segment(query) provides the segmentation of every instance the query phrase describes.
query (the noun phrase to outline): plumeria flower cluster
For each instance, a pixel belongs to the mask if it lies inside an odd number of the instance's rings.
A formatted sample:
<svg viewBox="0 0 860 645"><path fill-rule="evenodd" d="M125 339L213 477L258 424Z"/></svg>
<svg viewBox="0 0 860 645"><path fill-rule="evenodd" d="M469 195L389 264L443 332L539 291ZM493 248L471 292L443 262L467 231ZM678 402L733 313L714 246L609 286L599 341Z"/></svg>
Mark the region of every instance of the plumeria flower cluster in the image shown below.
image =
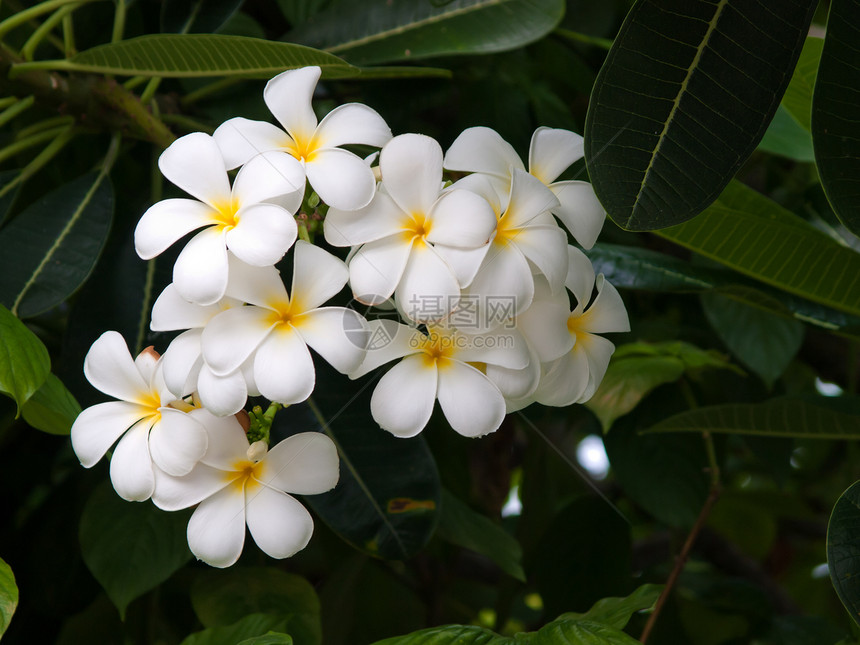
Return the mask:
<svg viewBox="0 0 860 645"><path fill-rule="evenodd" d="M118 494L129 501L150 501L167 511L196 507L187 527L188 543L196 557L216 567L230 566L241 556L247 527L259 548L276 559L290 556L308 544L314 525L309 513L292 495L322 494L337 485L339 464L336 445L322 432L300 432L270 446L271 416L281 407L306 401L317 385L312 352L353 380L386 366L371 398L371 414L381 428L401 437L415 436L426 427L437 404L454 431L474 438L497 430L506 413L531 404L566 405L590 399L603 377L614 345L600 334L630 330L621 297L569 238L588 250L593 244L606 217L587 182L557 180L582 154L582 137L564 130L541 128L533 136L527 168L498 133L483 127L466 129L445 152L436 140L420 134L393 135L380 114L355 102L340 106L318 121L311 102L321 69L310 67L284 72L267 83L263 98L279 125L234 117L210 135L196 132L177 139L159 158L161 174L191 197L164 199L145 211L134 234L137 253L147 261L187 238L173 268L173 280L152 305L151 330L177 333L161 356L151 347L133 358L120 334L109 330L94 342L83 367L90 384L115 400L86 408L72 427L72 445L83 466L92 467L110 452L110 478ZM377 316L369 322L353 308L325 304L346 288L369 313L396 311L399 321ZM343 249L343 260L310 241L318 220L327 245ZM269 412L245 411L251 396L270 400ZM380 152L362 159L344 145L370 146ZM292 269L289 289L278 269L288 254Z"/></svg>

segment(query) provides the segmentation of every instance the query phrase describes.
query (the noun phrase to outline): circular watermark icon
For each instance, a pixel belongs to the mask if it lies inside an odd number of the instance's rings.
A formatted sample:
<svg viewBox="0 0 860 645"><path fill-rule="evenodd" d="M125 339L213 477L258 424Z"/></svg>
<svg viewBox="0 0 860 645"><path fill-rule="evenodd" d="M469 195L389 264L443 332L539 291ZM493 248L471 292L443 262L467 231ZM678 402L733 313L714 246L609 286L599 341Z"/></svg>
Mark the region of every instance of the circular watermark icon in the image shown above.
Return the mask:
<svg viewBox="0 0 860 645"><path fill-rule="evenodd" d="M347 305L343 318L343 328L348 341L355 346L370 351L382 349L391 343L397 333L399 325L397 311L391 299L375 295L364 295L353 298Z"/></svg>

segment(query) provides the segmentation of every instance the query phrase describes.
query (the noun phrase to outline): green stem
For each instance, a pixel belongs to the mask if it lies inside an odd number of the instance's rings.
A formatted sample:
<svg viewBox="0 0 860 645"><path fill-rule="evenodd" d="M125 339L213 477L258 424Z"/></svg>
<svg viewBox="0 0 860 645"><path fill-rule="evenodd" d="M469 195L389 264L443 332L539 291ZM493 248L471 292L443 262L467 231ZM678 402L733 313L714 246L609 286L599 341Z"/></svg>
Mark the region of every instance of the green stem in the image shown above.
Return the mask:
<svg viewBox="0 0 860 645"><path fill-rule="evenodd" d="M201 131L211 135L214 131L214 128L195 119L179 114L164 114L162 119L165 123L178 126L183 129L190 132Z"/></svg>
<svg viewBox="0 0 860 645"><path fill-rule="evenodd" d="M237 78L224 78L204 86L185 95L180 101L180 105L184 108L189 106L201 100L239 83L247 79Z"/></svg>
<svg viewBox="0 0 860 645"><path fill-rule="evenodd" d="M116 8L114 16L114 22L112 31L111 42L116 43L123 40L124 34L126 15L126 5L125 0L115 0L116 4Z"/></svg>
<svg viewBox="0 0 860 645"><path fill-rule="evenodd" d="M97 0L48 0L37 5L14 14L0 23L0 40L10 31L34 18L53 11L66 5L71 4L96 1Z"/></svg>
<svg viewBox="0 0 860 645"><path fill-rule="evenodd" d="M59 135L47 146L12 180L0 189L0 199L20 184L25 181L53 159L74 136L77 132L76 127L70 126Z"/></svg>
<svg viewBox="0 0 860 645"><path fill-rule="evenodd" d="M15 104L21 100L18 96L10 96L0 99L0 109L4 109L9 107Z"/></svg>
<svg viewBox="0 0 860 645"><path fill-rule="evenodd" d="M0 163L27 149L35 146L45 141L53 139L66 130L68 126L56 128L38 133L22 139L0 149Z"/></svg>
<svg viewBox="0 0 860 645"><path fill-rule="evenodd" d="M71 116L60 116L40 121L17 132L16 139L22 139L36 133L52 128L56 128L60 126L68 126L74 124L74 118Z"/></svg>
<svg viewBox="0 0 860 645"><path fill-rule="evenodd" d="M590 36L570 30L561 28L556 28L553 33L575 42L591 45L601 49L610 50L613 44L612 40L603 38Z"/></svg>
<svg viewBox="0 0 860 645"><path fill-rule="evenodd" d="M143 84L147 82L150 78L143 76L135 76L124 82L123 83L123 87L129 91L133 90Z"/></svg>
<svg viewBox="0 0 860 645"><path fill-rule="evenodd" d="M146 105L150 103L162 80L162 77L152 77L149 81L141 94L140 101L142 104Z"/></svg>
<svg viewBox="0 0 860 645"><path fill-rule="evenodd" d="M0 113L0 127L1 127L32 106L35 100L35 96L31 95L23 99L18 99L15 97L9 97L15 99L12 105Z"/></svg>
<svg viewBox="0 0 860 645"><path fill-rule="evenodd" d="M32 61L37 47L66 16L78 8L80 4L73 4L59 8L50 16L34 31L21 50L21 56L28 61Z"/></svg>
<svg viewBox="0 0 860 645"><path fill-rule="evenodd" d="M71 13L64 15L62 24L63 30L63 51L66 58L70 58L77 52L74 31L73 17Z"/></svg>

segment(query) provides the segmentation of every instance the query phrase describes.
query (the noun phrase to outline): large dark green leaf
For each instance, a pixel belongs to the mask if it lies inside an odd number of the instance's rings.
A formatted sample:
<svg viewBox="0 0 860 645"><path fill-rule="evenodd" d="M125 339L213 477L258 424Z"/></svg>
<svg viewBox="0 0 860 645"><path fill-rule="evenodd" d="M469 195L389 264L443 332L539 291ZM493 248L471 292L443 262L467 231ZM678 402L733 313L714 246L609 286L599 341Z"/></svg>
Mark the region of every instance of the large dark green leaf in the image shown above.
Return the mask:
<svg viewBox="0 0 860 645"><path fill-rule="evenodd" d="M71 426L81 411L81 407L59 378L53 374L49 374L46 380L42 385L24 405L22 409L22 414L26 422L35 428L51 434L62 435L70 434Z"/></svg>
<svg viewBox="0 0 860 645"><path fill-rule="evenodd" d="M86 504L81 516L79 535L83 559L90 571L103 587L123 617L131 601L163 582L191 558L186 539L186 528L189 512L166 513L148 503L127 502L118 497L111 487L105 484L96 489Z"/></svg>
<svg viewBox="0 0 860 645"><path fill-rule="evenodd" d="M827 535L827 559L830 576L837 594L853 620L860 626L860 542L857 538L860 533L860 482L856 482L843 493L834 506L828 526Z"/></svg>
<svg viewBox="0 0 860 645"><path fill-rule="evenodd" d="M229 625L252 613L268 614L285 619L286 630L294 637L299 645L318 645L322 639L320 623L320 604L313 587L305 578L272 568L237 568L223 571L209 570L200 572L195 579L191 591L191 599L196 615L205 627L217 627Z"/></svg>
<svg viewBox="0 0 860 645"><path fill-rule="evenodd" d="M40 198L0 231L0 245L4 250L5 269L0 275L0 301L22 317L27 318L43 312L63 302L88 278L102 250L109 231L114 205L113 191L110 182L104 173L90 173L68 183Z"/></svg>
<svg viewBox="0 0 860 645"><path fill-rule="evenodd" d="M443 489L442 508L437 534L442 539L485 555L498 565L501 569L516 579L525 582L525 575L521 566L522 550L517 540L502 528L487 517L473 510L448 491Z"/></svg>
<svg viewBox="0 0 860 645"><path fill-rule="evenodd" d="M585 127L585 154L593 187L612 220L629 230L650 230L678 224L697 215L717 197L759 142L775 112L797 61L817 2L810 0L783 0L776 11L772 4L745 0L638 0L628 15L599 74L593 90Z"/></svg>
<svg viewBox="0 0 860 645"><path fill-rule="evenodd" d="M270 41L248 37L214 34L156 34L142 36L115 43L98 46L80 53L67 60L18 64L15 69L23 70L33 65L68 71L104 74L168 77L248 76L269 77L288 69L314 65L321 67L324 78L343 78L357 75L359 71L334 55L296 44Z"/></svg>
<svg viewBox="0 0 860 645"><path fill-rule="evenodd" d="M370 414L369 401L375 380L345 382L343 377L318 363L317 372L318 384L310 407L315 414L305 416L303 423L323 430L335 441L341 461L339 484L330 492L305 498L314 511L336 532L355 547L377 557L388 559L405 559L413 555L426 544L436 527L441 499L441 487L434 459L422 437L407 439L397 438L383 430L374 422Z"/></svg>
<svg viewBox="0 0 860 645"><path fill-rule="evenodd" d="M22 407L46 380L50 371L50 359L46 346L25 325L4 306L0 304L0 393L8 394L15 400L19 413Z"/></svg>
<svg viewBox="0 0 860 645"><path fill-rule="evenodd" d="M406 0L366 0L362 2L341 3L314 17L290 36L295 40L336 54L355 64L371 64L453 54L498 52L517 48L543 37L559 23L564 14L565 2L561 0L451 0L447 2L437 2Z"/></svg>
<svg viewBox="0 0 860 645"><path fill-rule="evenodd" d="M822 185L834 211L846 227L856 234L860 232L860 139L857 135L857 123L860 118L860 104L857 100L857 89L860 85L860 68L857 64L857 43L860 36L860 3L856 0L832 0L828 20L827 31L814 92L812 119L812 127L815 156Z"/></svg>
<svg viewBox="0 0 860 645"><path fill-rule="evenodd" d="M6 631L17 606L18 602L18 590L13 572L6 562L0 559L0 637Z"/></svg>
<svg viewBox="0 0 860 645"><path fill-rule="evenodd" d="M659 231L659 235L756 279L807 299L855 315L860 315L860 254L842 245L766 197L737 182L732 182L715 203L693 221Z"/></svg>
<svg viewBox="0 0 860 645"><path fill-rule="evenodd" d="M860 401L852 397L841 397L833 398L810 395L804 396L797 395L774 398L763 403L747 404L727 404L701 407L672 416L649 428L646 433L691 432L708 432L767 436L824 439L860 439Z"/></svg>
<svg viewBox="0 0 860 645"><path fill-rule="evenodd" d="M228 625L208 628L190 635L183 640L181 645L235 645L250 639L264 638L268 632L285 632L288 619L280 615L260 613L252 613ZM290 640L280 640L274 642L292 645L292 638L286 637Z"/></svg>

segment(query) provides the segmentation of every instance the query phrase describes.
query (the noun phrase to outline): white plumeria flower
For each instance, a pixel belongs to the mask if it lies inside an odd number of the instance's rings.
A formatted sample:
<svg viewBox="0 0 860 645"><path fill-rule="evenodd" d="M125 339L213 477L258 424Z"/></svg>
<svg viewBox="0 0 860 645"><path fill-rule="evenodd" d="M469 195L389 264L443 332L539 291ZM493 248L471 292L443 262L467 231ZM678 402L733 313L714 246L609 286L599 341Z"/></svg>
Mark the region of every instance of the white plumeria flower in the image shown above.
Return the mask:
<svg viewBox="0 0 860 645"><path fill-rule="evenodd" d="M208 322L218 314L231 308L243 306L243 302L234 298L226 297L211 305L198 305L187 301L180 296L174 284L169 284L153 304L151 326L152 331L165 331L186 330L172 341L162 357L162 369L165 383L172 393L180 398L196 393L203 407L218 416L233 415L243 408L249 395L258 395L248 365L244 365L232 373L225 375L216 375L203 360L201 342L203 330ZM230 259L235 264L235 258Z"/></svg>
<svg viewBox="0 0 860 645"><path fill-rule="evenodd" d="M403 358L378 381L371 398L371 414L381 427L399 437L416 436L428 424L436 399L452 428L461 435L472 437L482 436L498 429L505 415L505 400L496 385L477 367L491 364L514 369L524 368L529 359L525 342L515 329L470 336L462 334L452 328L430 327L428 334L404 325L378 321L370 322L371 338L381 329L390 339L389 343L367 352L367 357L359 369L350 374L350 378L357 378L392 360Z"/></svg>
<svg viewBox="0 0 860 645"><path fill-rule="evenodd" d="M290 436L269 450L264 440L250 444L240 423L234 416L216 417L204 409L190 413L202 422L208 434L208 450L192 471L179 477L157 471L153 502L163 510L173 511L199 504L192 515L187 528L187 538L190 549L197 558L215 567L229 567L237 561L243 550L246 524L257 546L268 555L279 559L291 556L307 545L313 532L313 520L302 504L289 494L313 495L328 491L338 483L339 471L337 451L332 441L321 433L307 432Z"/></svg>
<svg viewBox="0 0 860 645"><path fill-rule="evenodd" d="M529 173L553 190L560 203L551 210L564 224L580 245L587 249L593 246L605 220L605 212L595 195L590 183L582 181L555 181L568 167L583 156L583 137L568 130L540 127L533 133L529 151ZM513 147L494 130L484 127L472 127L462 132L450 147L445 157L445 168L450 170L482 173L494 178L500 185L500 192L504 193L511 184L513 169L525 170L523 163Z"/></svg>
<svg viewBox="0 0 860 645"><path fill-rule="evenodd" d="M231 188L224 161L213 138L203 133L193 133L177 139L159 157L159 168L165 177L200 201L181 198L164 200L155 204L144 213L135 231L135 246L139 257L148 260L160 254L189 232L205 227L188 242L176 261L172 275L177 289L186 300L206 305L215 303L223 297L228 277L228 249L243 262L257 266L274 265L296 241L297 226L293 216L303 197L304 179L302 172L278 154L257 155L239 171Z"/></svg>
<svg viewBox="0 0 860 645"><path fill-rule="evenodd" d="M535 398L540 403L553 406L565 406L574 403L583 403L591 398L605 375L614 347L614 343L596 334L630 331L628 315L618 292L601 274L596 277L590 260L579 250L571 246L569 250L570 256L570 268L566 284L578 301L567 321L567 330L574 342L571 350L563 356L543 366L543 373ZM595 286L598 294L590 301Z"/></svg>
<svg viewBox="0 0 860 645"><path fill-rule="evenodd" d="M394 294L398 307L409 319L424 322L442 319L456 306L462 288L455 269L438 254L433 244L441 244L459 251L486 247L495 225L495 213L484 198L467 190L442 190L442 149L434 139L420 134L404 134L392 139L381 151L379 165L382 175L382 185L371 203L363 209L350 212L334 208L330 209L324 222L325 239L334 246L361 246L351 257L349 263L350 284L356 298L368 304L379 304ZM473 255L475 268L482 257Z"/></svg>
<svg viewBox="0 0 860 645"><path fill-rule="evenodd" d="M228 120L215 131L214 136L230 168L238 167L263 151L282 151L307 179L322 201L331 206L344 209L356 209L365 206L373 196L376 183L372 169L361 158L339 147L345 144L363 144L381 148L392 136L390 129L378 113L364 104L352 103L337 107L318 123L312 107L312 97L321 73L319 66L285 71L269 81L264 91L264 101L283 129L266 122L254 121L239 117Z"/></svg>
<svg viewBox="0 0 860 645"><path fill-rule="evenodd" d="M348 270L342 261L320 248L300 240L295 245L292 287L289 295L276 268L237 267L231 274L228 295L251 305L229 309L215 316L202 331L202 348L204 361L216 376L233 374L251 359L253 380L258 391L269 400L287 404L297 403L309 398L315 383L315 372L308 345L340 372L349 373L363 361L365 350L358 338L364 338L365 320L354 310L342 307L319 307L340 291L347 282Z"/></svg>
<svg viewBox="0 0 860 645"><path fill-rule="evenodd" d="M90 383L100 391L119 400L95 405L84 410L76 419L71 430L72 447L85 469L94 466L119 438L111 458L110 475L113 486L121 497L130 501L144 501L152 495L154 484L153 463L161 469L174 475L186 475L204 454L207 446L207 438L204 428L185 411L189 406L172 395L162 380L158 354L150 348L142 352L136 359L132 359L124 339L118 332L108 331L93 343L85 359L84 372Z"/></svg>

